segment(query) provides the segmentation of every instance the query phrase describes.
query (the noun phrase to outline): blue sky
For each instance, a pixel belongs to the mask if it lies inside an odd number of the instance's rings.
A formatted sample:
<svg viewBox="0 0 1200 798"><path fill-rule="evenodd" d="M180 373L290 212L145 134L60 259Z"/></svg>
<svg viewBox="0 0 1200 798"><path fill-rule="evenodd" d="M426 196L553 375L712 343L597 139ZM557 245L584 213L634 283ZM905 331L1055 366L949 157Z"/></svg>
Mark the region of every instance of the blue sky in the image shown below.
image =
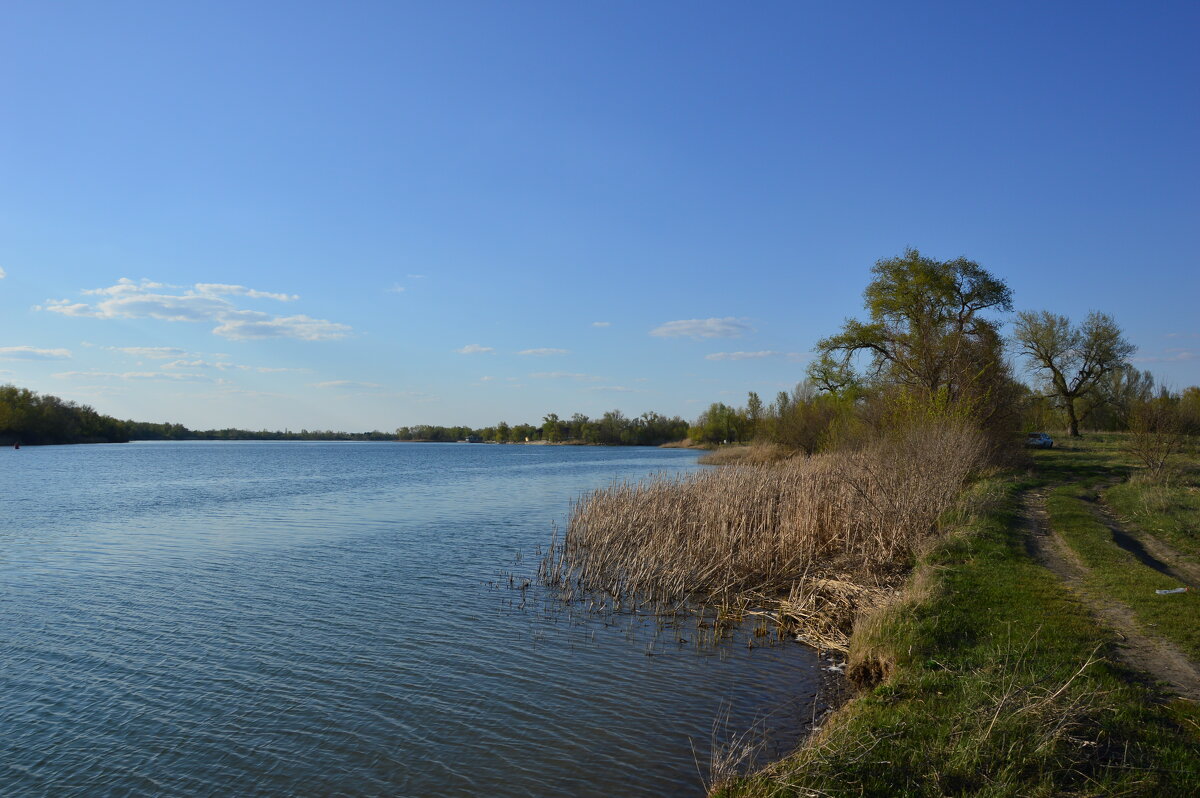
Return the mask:
<svg viewBox="0 0 1200 798"><path fill-rule="evenodd" d="M202 427L392 429L400 425L538 421L546 412L656 411L693 418L712 400L741 404L750 389L768 396L799 381L813 343L859 312L871 264L913 246L938 259L965 255L1010 282L1019 309L1050 309L1079 319L1092 308L1112 313L1139 347L1138 362L1177 388L1200 383L1200 51L1200 5L1193 3L717 3L697 2L57 3L7 5L0 51L0 380L80 401L113 415Z"/></svg>

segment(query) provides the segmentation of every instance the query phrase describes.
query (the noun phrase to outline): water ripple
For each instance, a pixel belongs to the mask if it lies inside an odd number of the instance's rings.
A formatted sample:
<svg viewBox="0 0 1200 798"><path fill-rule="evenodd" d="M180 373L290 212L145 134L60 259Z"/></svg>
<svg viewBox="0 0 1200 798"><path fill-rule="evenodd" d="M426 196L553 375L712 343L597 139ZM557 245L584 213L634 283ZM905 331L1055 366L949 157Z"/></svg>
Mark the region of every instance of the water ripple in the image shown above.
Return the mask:
<svg viewBox="0 0 1200 798"><path fill-rule="evenodd" d="M665 450L381 444L191 443L25 448L0 458L4 513L0 543L0 795L123 795L628 795L701 794L692 745L705 758L715 719L730 702L735 731L772 711L780 727L793 728L814 688L815 657L800 647L700 649L654 641L654 625L600 623L510 607L514 594L488 586L520 551L528 564L577 493L619 479L694 468L693 454Z"/></svg>

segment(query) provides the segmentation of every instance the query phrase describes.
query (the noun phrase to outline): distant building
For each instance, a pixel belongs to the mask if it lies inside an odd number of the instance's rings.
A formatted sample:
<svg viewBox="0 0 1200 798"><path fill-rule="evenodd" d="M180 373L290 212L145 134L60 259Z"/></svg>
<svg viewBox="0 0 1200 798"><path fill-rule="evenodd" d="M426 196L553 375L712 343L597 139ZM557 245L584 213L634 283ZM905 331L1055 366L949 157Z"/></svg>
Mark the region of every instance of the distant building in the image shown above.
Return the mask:
<svg viewBox="0 0 1200 798"><path fill-rule="evenodd" d="M472 434L468 434L465 439L465 442L470 443L482 443L483 441L482 437Z"/></svg>

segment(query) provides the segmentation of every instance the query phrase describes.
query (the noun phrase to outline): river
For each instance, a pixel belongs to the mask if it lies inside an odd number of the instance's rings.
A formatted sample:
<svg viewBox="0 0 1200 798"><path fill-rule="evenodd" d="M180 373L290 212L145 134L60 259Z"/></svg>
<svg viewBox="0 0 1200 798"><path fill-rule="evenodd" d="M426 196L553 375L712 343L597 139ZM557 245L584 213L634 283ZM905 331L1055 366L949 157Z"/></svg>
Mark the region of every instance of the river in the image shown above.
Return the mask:
<svg viewBox="0 0 1200 798"><path fill-rule="evenodd" d="M795 643L750 648L742 635L719 646L697 646L686 626L667 630L635 616L610 620L554 608L536 585L525 592L508 588L508 574L535 575L537 554L579 493L612 481L696 469L694 452L661 449L404 443L184 442L23 448L0 455L0 795L152 795L625 796L700 795L711 743L758 725L773 729L766 748L789 746L809 711L820 665L815 653Z"/></svg>

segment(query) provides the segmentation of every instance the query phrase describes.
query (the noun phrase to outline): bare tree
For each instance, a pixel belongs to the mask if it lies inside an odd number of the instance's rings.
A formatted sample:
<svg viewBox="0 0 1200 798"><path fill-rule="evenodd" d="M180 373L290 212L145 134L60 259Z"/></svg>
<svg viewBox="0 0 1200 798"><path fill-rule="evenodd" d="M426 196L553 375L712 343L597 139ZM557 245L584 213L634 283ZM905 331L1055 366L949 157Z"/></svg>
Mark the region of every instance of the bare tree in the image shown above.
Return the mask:
<svg viewBox="0 0 1200 798"><path fill-rule="evenodd" d="M1030 369L1043 378L1048 388L1048 396L1062 408L1067 416L1068 434L1073 437L1079 437L1079 426L1096 403L1090 403L1081 415L1078 411L1078 400L1085 397L1095 397L1101 380L1115 370L1126 367L1127 360L1137 348L1123 338L1123 333L1111 316L1093 310L1080 326L1073 325L1067 317L1046 311L1034 312L1026 311L1018 314L1014 335L1020 353L1028 359Z"/></svg>
<svg viewBox="0 0 1200 798"><path fill-rule="evenodd" d="M1151 480L1162 483L1167 477L1172 456L1182 450L1186 441L1186 429L1178 398L1170 395L1164 391L1160 396L1137 404L1131 412L1129 450L1146 468Z"/></svg>

